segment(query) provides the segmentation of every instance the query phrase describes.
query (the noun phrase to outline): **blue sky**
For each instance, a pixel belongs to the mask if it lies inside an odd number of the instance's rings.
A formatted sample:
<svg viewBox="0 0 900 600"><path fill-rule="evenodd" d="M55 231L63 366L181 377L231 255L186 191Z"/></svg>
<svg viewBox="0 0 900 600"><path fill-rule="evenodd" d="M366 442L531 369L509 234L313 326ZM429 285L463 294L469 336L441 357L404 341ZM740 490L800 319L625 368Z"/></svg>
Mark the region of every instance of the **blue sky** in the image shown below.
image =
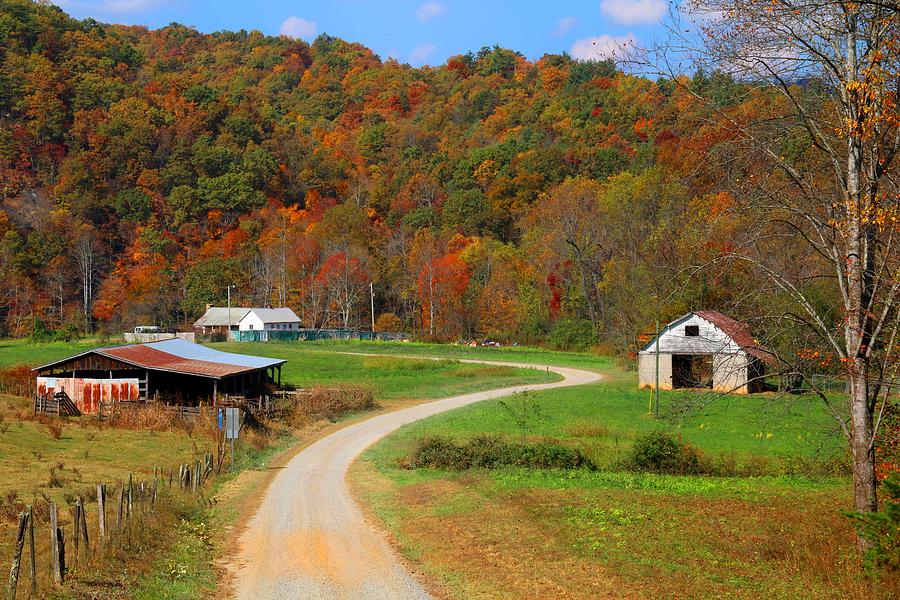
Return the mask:
<svg viewBox="0 0 900 600"><path fill-rule="evenodd" d="M220 30L256 29L271 35L284 34L312 41L318 34L325 33L369 46L383 58L392 57L415 66L443 63L449 56L495 44L521 51L527 58L534 59L546 53L571 52L577 59L603 58L613 48L622 43L650 44L661 32L660 22L668 8L667 0L583 0L571 1L523 0L516 1L496 0L397 0L391 1L359 0L304 1L260 0L253 2L232 0L57 0L57 4L75 18L91 17L104 22L145 25L155 29L174 21L208 32Z"/></svg>

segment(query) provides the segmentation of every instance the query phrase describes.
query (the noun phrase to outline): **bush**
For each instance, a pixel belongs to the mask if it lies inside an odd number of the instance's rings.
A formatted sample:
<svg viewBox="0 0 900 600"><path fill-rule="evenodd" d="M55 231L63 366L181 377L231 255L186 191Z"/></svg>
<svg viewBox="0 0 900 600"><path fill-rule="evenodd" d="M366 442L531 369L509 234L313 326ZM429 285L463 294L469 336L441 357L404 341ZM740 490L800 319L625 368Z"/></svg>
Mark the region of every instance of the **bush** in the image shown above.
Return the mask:
<svg viewBox="0 0 900 600"><path fill-rule="evenodd" d="M375 332L402 332L402 323L399 317L393 313L381 313L378 317L375 323Z"/></svg>
<svg viewBox="0 0 900 600"><path fill-rule="evenodd" d="M872 546L866 553L866 558L870 567L881 569L891 581L897 583L900 578L900 471L894 471L882 483L882 503L881 508L878 512L866 514L853 513L851 516L860 535L871 542Z"/></svg>
<svg viewBox="0 0 900 600"><path fill-rule="evenodd" d="M629 458L628 465L633 470L657 473L677 474L681 475L702 473L703 469L701 465L701 454L699 450L685 443L677 436L662 430L657 430L636 440Z"/></svg>
<svg viewBox="0 0 900 600"><path fill-rule="evenodd" d="M327 387L317 386L303 392L291 407L286 419L289 425L296 426L301 426L307 423L319 420L335 420L345 414L375 409L377 405L374 400L374 390L371 386L361 385L346 385L337 387Z"/></svg>
<svg viewBox="0 0 900 600"><path fill-rule="evenodd" d="M510 443L496 436L480 436L463 443L441 436L433 436L418 439L412 454L400 460L400 465L406 469L429 468L452 470L490 469L512 466L540 469L569 469L584 468L596 471L596 465L579 450L549 442L541 442L536 444Z"/></svg>
<svg viewBox="0 0 900 600"><path fill-rule="evenodd" d="M28 366L23 365L16 366L0 369L0 393L4 393L17 396L30 397L34 395L35 391L35 375Z"/></svg>
<svg viewBox="0 0 900 600"><path fill-rule="evenodd" d="M560 350L581 351L585 351L596 345L598 341L597 335L592 323L588 320L582 319L561 319L555 323L547 341Z"/></svg>

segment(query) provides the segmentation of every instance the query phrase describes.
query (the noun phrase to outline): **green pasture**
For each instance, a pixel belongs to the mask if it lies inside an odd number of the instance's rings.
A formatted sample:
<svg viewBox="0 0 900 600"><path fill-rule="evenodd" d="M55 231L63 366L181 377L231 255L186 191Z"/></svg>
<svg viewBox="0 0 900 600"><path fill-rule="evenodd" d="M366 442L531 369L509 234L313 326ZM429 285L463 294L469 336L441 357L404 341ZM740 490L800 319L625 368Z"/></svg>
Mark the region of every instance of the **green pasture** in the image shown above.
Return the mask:
<svg viewBox="0 0 900 600"><path fill-rule="evenodd" d="M397 356L363 356L325 350L328 346L303 342L231 342L211 345L221 350L284 359L288 361L283 370L283 381L299 387L348 383L373 385L378 400L429 399L494 388L559 380L557 375L534 369L505 367L462 363L452 359L436 360L408 358Z"/></svg>

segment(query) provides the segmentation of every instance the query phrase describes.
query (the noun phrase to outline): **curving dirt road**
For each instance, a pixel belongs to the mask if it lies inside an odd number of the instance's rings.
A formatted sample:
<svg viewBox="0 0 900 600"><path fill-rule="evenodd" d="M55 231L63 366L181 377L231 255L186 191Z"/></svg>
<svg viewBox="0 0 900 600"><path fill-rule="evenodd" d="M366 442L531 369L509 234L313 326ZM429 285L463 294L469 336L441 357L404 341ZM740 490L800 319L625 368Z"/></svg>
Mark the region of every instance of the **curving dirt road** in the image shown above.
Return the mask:
<svg viewBox="0 0 900 600"><path fill-rule="evenodd" d="M455 396L375 416L342 429L319 440L296 455L272 481L259 507L240 539L238 553L232 568L236 598L243 600L284 599L422 599L431 597L395 557L384 536L369 524L351 497L345 478L350 465L365 449L404 424L465 405L526 390L537 390L591 383L600 379L598 374L578 369L488 361L466 360L462 361L495 365L548 369L564 376L561 382L510 387Z"/></svg>

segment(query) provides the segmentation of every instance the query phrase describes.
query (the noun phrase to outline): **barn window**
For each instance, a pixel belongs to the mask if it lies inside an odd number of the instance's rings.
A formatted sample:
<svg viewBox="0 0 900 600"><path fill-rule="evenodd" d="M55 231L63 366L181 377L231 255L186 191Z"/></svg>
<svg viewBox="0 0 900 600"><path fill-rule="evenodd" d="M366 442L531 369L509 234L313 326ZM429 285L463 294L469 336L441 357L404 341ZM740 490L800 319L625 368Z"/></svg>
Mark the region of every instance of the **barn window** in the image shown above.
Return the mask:
<svg viewBox="0 0 900 600"><path fill-rule="evenodd" d="M690 337L699 337L699 325L686 325L685 328L685 336Z"/></svg>

